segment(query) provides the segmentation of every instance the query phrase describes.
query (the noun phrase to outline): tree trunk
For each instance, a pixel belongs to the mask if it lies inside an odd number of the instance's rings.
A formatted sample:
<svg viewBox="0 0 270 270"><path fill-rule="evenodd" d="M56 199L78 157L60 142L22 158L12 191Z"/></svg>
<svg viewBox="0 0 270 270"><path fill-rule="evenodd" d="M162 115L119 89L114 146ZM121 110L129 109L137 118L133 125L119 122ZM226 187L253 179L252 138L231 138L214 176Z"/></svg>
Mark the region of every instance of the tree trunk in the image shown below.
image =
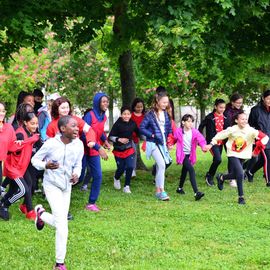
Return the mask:
<svg viewBox="0 0 270 270"><path fill-rule="evenodd" d="M126 51L121 54L119 58L120 77L121 81L122 97L122 104L123 106L128 105L126 106L131 106L132 102L134 99L136 95L135 94L135 79L133 65L133 60L131 51Z"/></svg>
<svg viewBox="0 0 270 270"><path fill-rule="evenodd" d="M114 122L113 113L113 105L114 101L113 88L110 88L109 90L109 94L108 92L110 99L109 106L108 110L109 108L109 129L110 131L112 127Z"/></svg>
<svg viewBox="0 0 270 270"><path fill-rule="evenodd" d="M141 157L140 146L140 144L137 144L136 150L137 152L137 164L136 169L141 170L148 170L148 169L144 163Z"/></svg>
<svg viewBox="0 0 270 270"><path fill-rule="evenodd" d="M122 106L131 106L132 102L136 96L135 83L135 79L132 54L131 50L127 50L122 52L118 59L119 65L121 85L122 97ZM119 42L123 42L125 44L126 48L130 48L130 41L125 40L125 38L122 32L124 20L123 18L127 16L127 5L128 5L127 1L119 1L114 7L114 19L113 31ZM141 158L139 146L137 148L137 169L147 169L143 162Z"/></svg>

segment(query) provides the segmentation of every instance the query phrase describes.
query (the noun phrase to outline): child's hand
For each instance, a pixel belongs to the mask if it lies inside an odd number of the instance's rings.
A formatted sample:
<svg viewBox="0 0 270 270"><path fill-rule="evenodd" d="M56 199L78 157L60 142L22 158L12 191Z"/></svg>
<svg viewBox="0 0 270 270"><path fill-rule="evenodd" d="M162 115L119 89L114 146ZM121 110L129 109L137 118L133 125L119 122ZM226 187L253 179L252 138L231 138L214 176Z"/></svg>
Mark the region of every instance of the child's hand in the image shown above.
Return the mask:
<svg viewBox="0 0 270 270"><path fill-rule="evenodd" d="M209 151L212 147L212 145L210 144L206 145L205 145L202 150L205 152Z"/></svg>
<svg viewBox="0 0 270 270"><path fill-rule="evenodd" d="M72 185L76 184L79 180L79 178L77 174L72 174L72 179L71 177L70 181L72 184Z"/></svg>
<svg viewBox="0 0 270 270"><path fill-rule="evenodd" d="M127 138L119 138L118 141L124 144L127 144L129 141L129 139Z"/></svg>
<svg viewBox="0 0 270 270"><path fill-rule="evenodd" d="M105 150L101 147L100 147L98 151L101 158L105 160L108 160L108 156Z"/></svg>
<svg viewBox="0 0 270 270"><path fill-rule="evenodd" d="M168 149L168 150L172 150L174 145L170 144L167 145Z"/></svg>
<svg viewBox="0 0 270 270"><path fill-rule="evenodd" d="M90 148L93 148L95 146L95 142L88 142L87 146Z"/></svg>
<svg viewBox="0 0 270 270"><path fill-rule="evenodd" d="M103 145L104 148L110 150L111 146L109 142L106 140Z"/></svg>

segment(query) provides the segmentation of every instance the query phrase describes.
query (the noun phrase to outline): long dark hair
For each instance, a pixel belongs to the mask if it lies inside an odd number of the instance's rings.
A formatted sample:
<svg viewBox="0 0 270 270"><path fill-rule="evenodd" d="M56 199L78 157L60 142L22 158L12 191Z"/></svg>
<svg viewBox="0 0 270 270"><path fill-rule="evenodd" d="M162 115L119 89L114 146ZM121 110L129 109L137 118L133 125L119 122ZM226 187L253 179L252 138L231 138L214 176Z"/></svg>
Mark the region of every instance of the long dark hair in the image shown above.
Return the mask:
<svg viewBox="0 0 270 270"><path fill-rule="evenodd" d="M135 108L138 103L142 103L143 105L143 109L142 114L146 113L145 112L145 106L144 101L140 98L135 98L132 103L131 108L132 112L135 112Z"/></svg>
<svg viewBox="0 0 270 270"><path fill-rule="evenodd" d="M216 108L215 107L216 107L220 104L226 104L225 100L217 98L214 103L214 106L213 112L216 112Z"/></svg>

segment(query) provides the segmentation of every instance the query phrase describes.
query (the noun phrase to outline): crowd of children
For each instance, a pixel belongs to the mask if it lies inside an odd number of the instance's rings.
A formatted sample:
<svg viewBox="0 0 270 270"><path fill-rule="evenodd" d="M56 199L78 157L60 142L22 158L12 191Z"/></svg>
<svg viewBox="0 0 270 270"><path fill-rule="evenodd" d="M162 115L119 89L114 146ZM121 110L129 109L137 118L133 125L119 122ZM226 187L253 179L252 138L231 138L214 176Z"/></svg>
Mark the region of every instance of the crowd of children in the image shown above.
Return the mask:
<svg viewBox="0 0 270 270"><path fill-rule="evenodd" d="M72 185L82 182L82 190L86 191L92 177L89 198L84 209L94 212L101 211L97 204L101 188L102 176L101 159L107 160L108 156L105 149L111 149L110 142L113 146L113 152L117 168L112 179L114 188L120 191L122 174L125 178L123 189L123 193L131 193L131 178L136 175L136 162L140 141L144 140L143 148L148 159L154 158L153 173L155 180L155 197L162 201L169 201L170 197L165 188L166 170L172 162L170 151L176 143L176 163L182 166L176 193L184 195L184 184L188 173L195 200L200 200L205 194L198 189L194 165L196 161L196 147L200 146L203 152L211 151L213 162L205 173L206 184L211 187L215 185L216 177L218 189L222 190L225 179L238 188L238 204L244 204L243 180L246 176L249 181L253 181L253 175L263 166L266 185L270 187L270 166L268 162L270 155L270 89L264 92L259 103L251 111L249 119L242 109L243 97L234 93L230 98L230 103L226 105L224 99L216 99L213 111L202 120L198 129L193 127L194 117L186 113L180 120L180 128L175 125L173 103L164 87L157 87L151 107L147 112L143 100L139 98L134 99L131 107L123 106L119 118L113 125L107 138L104 128L107 119L106 114L109 104L109 97L104 93L98 93L94 96L92 109L87 110L83 119L73 114L70 102L66 97L55 96L42 106L43 93L37 89L32 93L22 92L18 95L18 100L15 114L10 119L10 124L6 120L5 102L0 102L0 188L0 219L9 220L9 207L23 197L23 201L18 208L29 219L35 220L35 225L38 230L42 230L46 222L56 228L56 260L55 269L66 270L65 261L68 232L68 217ZM51 209L51 214L40 204L34 208L32 204L32 196L38 187L38 177L43 178L43 189ZM228 173L216 173L222 160L223 147L228 157ZM205 127L206 138L202 135ZM3 175L5 179L2 183Z"/></svg>

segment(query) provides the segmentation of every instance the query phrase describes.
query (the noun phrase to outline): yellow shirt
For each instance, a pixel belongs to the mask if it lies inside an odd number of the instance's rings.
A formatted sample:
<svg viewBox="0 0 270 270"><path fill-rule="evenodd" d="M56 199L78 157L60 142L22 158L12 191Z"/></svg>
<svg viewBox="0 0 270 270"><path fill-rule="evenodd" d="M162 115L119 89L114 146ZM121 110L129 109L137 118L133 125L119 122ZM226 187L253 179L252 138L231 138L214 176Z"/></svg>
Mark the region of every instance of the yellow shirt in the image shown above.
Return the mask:
<svg viewBox="0 0 270 270"><path fill-rule="evenodd" d="M230 157L236 157L242 159L250 159L252 156L253 147L252 147L255 140L258 136L259 135L259 131L251 127L247 124L245 128L241 128L240 129L238 125L235 125L224 130L216 134L217 135L212 138L211 144L216 145L219 140L223 140L227 138L228 138L228 140L226 144L227 150L227 156ZM264 145L268 142L268 136L266 136L261 140Z"/></svg>

